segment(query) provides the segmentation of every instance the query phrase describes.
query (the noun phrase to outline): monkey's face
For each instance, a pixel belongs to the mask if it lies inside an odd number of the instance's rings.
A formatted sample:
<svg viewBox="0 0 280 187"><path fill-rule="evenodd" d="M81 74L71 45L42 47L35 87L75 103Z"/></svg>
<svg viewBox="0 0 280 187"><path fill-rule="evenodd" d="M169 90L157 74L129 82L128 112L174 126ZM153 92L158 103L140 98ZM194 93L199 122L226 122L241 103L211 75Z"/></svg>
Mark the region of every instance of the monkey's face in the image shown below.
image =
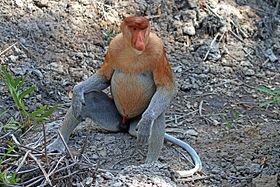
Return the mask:
<svg viewBox="0 0 280 187"><path fill-rule="evenodd" d="M124 19L122 25L122 32L124 37L128 44L137 54L141 54L145 49L146 46L148 42L150 30L150 26L149 22L146 18L142 17L128 17Z"/></svg>

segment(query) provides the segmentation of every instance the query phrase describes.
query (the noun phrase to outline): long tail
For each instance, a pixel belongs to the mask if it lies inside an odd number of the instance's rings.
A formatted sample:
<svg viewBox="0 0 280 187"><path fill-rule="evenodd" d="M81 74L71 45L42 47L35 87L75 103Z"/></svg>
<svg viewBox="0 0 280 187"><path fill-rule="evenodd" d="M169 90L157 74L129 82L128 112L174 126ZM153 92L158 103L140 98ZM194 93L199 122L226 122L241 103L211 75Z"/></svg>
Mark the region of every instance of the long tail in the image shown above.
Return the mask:
<svg viewBox="0 0 280 187"><path fill-rule="evenodd" d="M181 147L188 152L188 153L191 157L194 163L195 167L189 170L183 171L177 171L180 176L182 177L186 177L194 175L196 172L201 170L202 168L202 163L199 156L198 155L194 149L187 143L172 136L166 133L165 134L164 138L171 142Z"/></svg>

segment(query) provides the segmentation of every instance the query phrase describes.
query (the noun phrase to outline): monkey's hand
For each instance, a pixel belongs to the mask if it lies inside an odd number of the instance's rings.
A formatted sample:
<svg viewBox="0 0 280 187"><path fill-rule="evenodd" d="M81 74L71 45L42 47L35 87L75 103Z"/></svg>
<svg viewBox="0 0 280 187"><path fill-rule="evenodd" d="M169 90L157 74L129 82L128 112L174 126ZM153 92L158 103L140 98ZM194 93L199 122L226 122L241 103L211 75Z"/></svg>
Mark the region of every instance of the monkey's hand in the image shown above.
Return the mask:
<svg viewBox="0 0 280 187"><path fill-rule="evenodd" d="M149 119L142 118L138 123L136 128L137 130L137 142L141 144L146 144L148 142L150 135L152 124L153 120Z"/></svg>
<svg viewBox="0 0 280 187"><path fill-rule="evenodd" d="M82 107L82 105L85 104L84 96L84 92L82 88L78 86L75 86L73 90L73 94L72 105L74 117L78 118L79 116L80 118Z"/></svg>

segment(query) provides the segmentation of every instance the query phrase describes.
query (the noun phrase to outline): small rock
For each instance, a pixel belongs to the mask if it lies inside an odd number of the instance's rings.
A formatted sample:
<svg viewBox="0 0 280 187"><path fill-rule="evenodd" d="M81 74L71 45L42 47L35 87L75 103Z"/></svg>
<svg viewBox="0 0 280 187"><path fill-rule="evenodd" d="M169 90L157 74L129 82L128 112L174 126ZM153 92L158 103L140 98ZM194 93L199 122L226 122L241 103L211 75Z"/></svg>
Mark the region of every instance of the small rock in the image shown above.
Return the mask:
<svg viewBox="0 0 280 187"><path fill-rule="evenodd" d="M195 31L194 25L193 25L192 21L188 21L190 22L185 23L183 28L183 32L184 34L192 36L195 35L196 32Z"/></svg>
<svg viewBox="0 0 280 187"><path fill-rule="evenodd" d="M242 73L243 71L244 75L248 76L252 76L255 75L255 71L246 67L244 69L243 67Z"/></svg>
<svg viewBox="0 0 280 187"><path fill-rule="evenodd" d="M252 174L256 174L260 172L261 166L258 164L255 163L251 164L248 166L250 174L251 173Z"/></svg>
<svg viewBox="0 0 280 187"><path fill-rule="evenodd" d="M33 0L34 4L39 8L47 8L48 6L48 0Z"/></svg>
<svg viewBox="0 0 280 187"><path fill-rule="evenodd" d="M21 75L21 76L26 74L27 70L27 68L21 67L14 67L16 68L11 68L11 71L16 75Z"/></svg>
<svg viewBox="0 0 280 187"><path fill-rule="evenodd" d="M93 178L91 177L87 177L85 180L85 184L88 185L92 184L93 180Z"/></svg>
<svg viewBox="0 0 280 187"><path fill-rule="evenodd" d="M62 74L64 73L63 67L64 66L60 63L53 62L49 64L49 68L52 70Z"/></svg>
<svg viewBox="0 0 280 187"><path fill-rule="evenodd" d="M15 0L15 4L19 7L23 7L24 5L23 1L21 0Z"/></svg>
<svg viewBox="0 0 280 187"><path fill-rule="evenodd" d="M279 186L277 184L277 177L278 179L277 175L262 175L258 176L259 177L253 179L252 184L252 186L259 187L275 187Z"/></svg>
<svg viewBox="0 0 280 187"><path fill-rule="evenodd" d="M16 62L18 58L18 56L12 55L10 55L9 58L11 61L11 62L16 63Z"/></svg>
<svg viewBox="0 0 280 187"><path fill-rule="evenodd" d="M36 69L33 69L32 72L40 79L42 79L44 77L40 70Z"/></svg>
<svg viewBox="0 0 280 187"><path fill-rule="evenodd" d="M216 174L217 174L221 173L221 169L219 167L215 166L211 171L211 173Z"/></svg>
<svg viewBox="0 0 280 187"><path fill-rule="evenodd" d="M249 67L255 67L248 61L242 61L240 64L241 66L246 67L246 66Z"/></svg>
<svg viewBox="0 0 280 187"><path fill-rule="evenodd" d="M116 187L127 186L122 183L124 182L118 181L113 183L113 187Z"/></svg>
<svg viewBox="0 0 280 187"><path fill-rule="evenodd" d="M198 136L198 132L193 129L190 129L186 131L186 134L192 136Z"/></svg>
<svg viewBox="0 0 280 187"><path fill-rule="evenodd" d="M182 28L183 24L183 22L177 20L173 22L173 26L178 29L178 28Z"/></svg>

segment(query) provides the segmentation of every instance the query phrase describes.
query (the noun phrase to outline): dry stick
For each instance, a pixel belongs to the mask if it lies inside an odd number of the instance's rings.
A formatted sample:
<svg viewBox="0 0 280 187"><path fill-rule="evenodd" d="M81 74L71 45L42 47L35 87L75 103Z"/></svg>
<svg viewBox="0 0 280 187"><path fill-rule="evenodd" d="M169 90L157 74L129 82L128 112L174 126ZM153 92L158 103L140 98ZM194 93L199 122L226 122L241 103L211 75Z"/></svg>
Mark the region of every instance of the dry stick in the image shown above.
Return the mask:
<svg viewBox="0 0 280 187"><path fill-rule="evenodd" d="M44 176L42 175L38 175L40 176L34 177L28 180L21 183L19 184L23 186L24 186L29 183L34 181L40 178L44 178Z"/></svg>
<svg viewBox="0 0 280 187"><path fill-rule="evenodd" d="M64 145L66 149L72 160L74 160L74 158L71 152L70 151L69 146L68 148L67 144L64 139L60 131L61 130L58 130L58 134Z"/></svg>
<svg viewBox="0 0 280 187"><path fill-rule="evenodd" d="M41 169L38 167L30 169L27 170L19 171L16 173L19 174L29 173L36 170Z"/></svg>
<svg viewBox="0 0 280 187"><path fill-rule="evenodd" d="M79 159L83 156L82 155L84 152L88 142L89 132L88 128L87 130L87 134L85 139L81 150L78 156L79 160L81 160Z"/></svg>
<svg viewBox="0 0 280 187"><path fill-rule="evenodd" d="M33 127L34 126L32 126L28 128L24 133L20 135L21 138L27 134Z"/></svg>
<svg viewBox="0 0 280 187"><path fill-rule="evenodd" d="M37 180L26 186L27 187L32 187L33 186L42 180L44 180L44 177L42 177Z"/></svg>
<svg viewBox="0 0 280 187"><path fill-rule="evenodd" d="M199 115L202 116L202 108L204 100L201 100L200 104L199 105Z"/></svg>
<svg viewBox="0 0 280 187"><path fill-rule="evenodd" d="M55 171L53 174L55 174L59 172L69 168L76 165L78 162L75 162L71 164L61 168Z"/></svg>
<svg viewBox="0 0 280 187"><path fill-rule="evenodd" d="M46 129L44 123L43 124L43 129L44 143L45 156L47 165L49 165L49 162L47 152L47 147L46 143L47 145L46 140Z"/></svg>
<svg viewBox="0 0 280 187"><path fill-rule="evenodd" d="M55 178L52 180L57 180L64 179L70 177L75 174L81 172L79 171L74 171L74 172L67 175L61 177Z"/></svg>
<svg viewBox="0 0 280 187"><path fill-rule="evenodd" d="M5 53L17 44L17 42L16 42L10 46L1 52L0 51L0 56Z"/></svg>
<svg viewBox="0 0 280 187"><path fill-rule="evenodd" d="M220 19L224 18L222 17L215 12L207 3L206 6L207 10L208 10L216 16L216 17Z"/></svg>
<svg viewBox="0 0 280 187"><path fill-rule="evenodd" d="M66 156L64 156L60 158L53 170L48 173L48 175L49 177L54 174L54 173L58 166L65 157Z"/></svg>
<svg viewBox="0 0 280 187"><path fill-rule="evenodd" d="M244 48L242 48L245 53L252 59L253 59L253 56L250 54L252 53L250 53Z"/></svg>
<svg viewBox="0 0 280 187"><path fill-rule="evenodd" d="M230 30L228 31L240 41L243 43L245 43L245 41L232 31Z"/></svg>
<svg viewBox="0 0 280 187"><path fill-rule="evenodd" d="M190 178L184 179L185 178L179 179L177 179L178 181L183 182L193 182L199 180L208 179L214 177L214 175L209 175L211 176L203 176Z"/></svg>
<svg viewBox="0 0 280 187"><path fill-rule="evenodd" d="M15 158L20 157L20 155L12 154L0 153L0 156L15 157L17 157Z"/></svg>
<svg viewBox="0 0 280 187"><path fill-rule="evenodd" d="M50 185L51 186L53 186L45 170L37 158L31 153L29 153L29 155L37 164L43 173L44 176L46 180Z"/></svg>
<svg viewBox="0 0 280 187"><path fill-rule="evenodd" d="M26 160L27 157L30 152L31 154L31 150L28 150L25 154L22 160L19 165L15 171L17 174L18 172L21 168Z"/></svg>
<svg viewBox="0 0 280 187"><path fill-rule="evenodd" d="M206 60L209 54L211 49L212 49L212 46L217 39L217 38L220 34L221 33L217 33L213 40L211 42L208 50L203 60L204 62Z"/></svg>

